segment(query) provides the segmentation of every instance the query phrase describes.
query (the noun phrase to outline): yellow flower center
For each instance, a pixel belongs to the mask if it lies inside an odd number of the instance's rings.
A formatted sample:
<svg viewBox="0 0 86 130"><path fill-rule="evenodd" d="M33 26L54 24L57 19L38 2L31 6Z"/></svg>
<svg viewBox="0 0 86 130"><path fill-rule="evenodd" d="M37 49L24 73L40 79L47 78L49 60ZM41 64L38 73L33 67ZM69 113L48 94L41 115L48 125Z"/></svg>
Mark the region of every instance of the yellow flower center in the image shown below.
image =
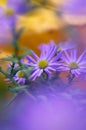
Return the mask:
<svg viewBox="0 0 86 130"><path fill-rule="evenodd" d="M18 77L21 78L25 76L25 75L24 71L19 71L18 73Z"/></svg>
<svg viewBox="0 0 86 130"><path fill-rule="evenodd" d="M48 61L46 60L40 60L38 63L39 68L43 69L47 67L48 65Z"/></svg>
<svg viewBox="0 0 86 130"><path fill-rule="evenodd" d="M10 16L15 12L11 9L7 9L5 13L7 16Z"/></svg>
<svg viewBox="0 0 86 130"><path fill-rule="evenodd" d="M63 49L60 47L58 47L57 51L61 51Z"/></svg>
<svg viewBox="0 0 86 130"><path fill-rule="evenodd" d="M70 68L73 69L77 69L78 68L78 64L75 62L71 62L69 65Z"/></svg>

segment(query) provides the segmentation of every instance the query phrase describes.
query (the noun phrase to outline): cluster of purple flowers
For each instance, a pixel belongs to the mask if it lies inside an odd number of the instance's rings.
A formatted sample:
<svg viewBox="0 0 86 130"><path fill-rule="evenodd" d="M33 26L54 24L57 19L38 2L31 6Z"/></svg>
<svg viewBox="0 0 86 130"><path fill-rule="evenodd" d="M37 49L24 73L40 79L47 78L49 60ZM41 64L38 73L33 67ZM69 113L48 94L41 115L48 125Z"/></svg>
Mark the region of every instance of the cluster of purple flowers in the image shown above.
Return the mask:
<svg viewBox="0 0 86 130"><path fill-rule="evenodd" d="M85 130L86 128L86 92L79 89L75 88L75 86L69 87L71 85L65 83L61 77L60 79L59 73L63 72L67 72L69 76L68 78L74 77L78 77L86 73L86 51L85 51L80 55L79 56L76 49L76 45L69 41L62 43L58 45L55 44L54 41L50 41L50 43L48 44L41 44L39 47L41 53L39 57L35 52L34 53L31 49L31 53L29 55L25 56L25 59L20 59L20 64L14 63L8 65L8 72L9 76L13 77L13 80L16 81L17 85L9 88L11 92L15 93L14 94L14 97L6 104L5 108L12 104L12 108L9 107L10 111L7 111L7 112L3 118L4 119L5 117L5 121L1 120L1 126L3 130L5 130L5 128L9 128L9 130L13 129L30 130L58 130L56 129L63 130L77 130L75 129L81 130ZM8 77L7 81L11 81L12 80ZM45 117L45 113L46 115L46 120ZM22 124L19 122L23 122Z"/></svg>
<svg viewBox="0 0 86 130"><path fill-rule="evenodd" d="M81 75L86 73L86 51L84 51L79 57L78 55L75 44L74 44L69 41L67 41L58 45L55 44L54 41L50 41L50 43L48 44L41 44L39 48L41 52L40 56L39 56L34 52L31 49L31 54L26 56L26 62L23 61L22 63L27 65L28 69L29 68L31 67L32 69L30 73L30 74L27 79L30 81L33 81L38 79L44 74L46 75L48 79L51 79L52 76L57 73L64 72L68 72L74 77L79 77ZM19 70L13 77L16 82L17 80L17 83L25 85L24 84L26 83L26 79L25 74L27 70L23 69L25 70Z"/></svg>

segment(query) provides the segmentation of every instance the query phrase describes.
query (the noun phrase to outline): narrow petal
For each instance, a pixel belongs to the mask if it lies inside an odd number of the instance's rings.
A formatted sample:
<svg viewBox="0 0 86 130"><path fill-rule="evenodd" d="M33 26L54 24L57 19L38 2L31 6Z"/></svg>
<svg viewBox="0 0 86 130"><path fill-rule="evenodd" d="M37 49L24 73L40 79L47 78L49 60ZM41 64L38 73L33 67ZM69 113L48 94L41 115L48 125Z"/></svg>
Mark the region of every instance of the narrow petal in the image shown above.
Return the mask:
<svg viewBox="0 0 86 130"><path fill-rule="evenodd" d="M60 56L58 55L54 57L50 60L50 63L54 62L58 60L59 60Z"/></svg>
<svg viewBox="0 0 86 130"><path fill-rule="evenodd" d="M49 67L50 66L54 67L52 68L56 67L61 66L61 63L57 62L58 63L49 63Z"/></svg>
<svg viewBox="0 0 86 130"><path fill-rule="evenodd" d="M47 69L49 68L44 69L44 70L47 74L49 78L51 74L51 72Z"/></svg>
<svg viewBox="0 0 86 130"><path fill-rule="evenodd" d="M37 67L37 64L27 63L27 65L33 67Z"/></svg>
<svg viewBox="0 0 86 130"><path fill-rule="evenodd" d="M26 58L30 61L28 62L36 63L36 61L30 56L26 56Z"/></svg>
<svg viewBox="0 0 86 130"><path fill-rule="evenodd" d="M70 55L69 55L67 51L64 51L65 54L69 62L70 61L71 61Z"/></svg>
<svg viewBox="0 0 86 130"><path fill-rule="evenodd" d="M57 48L55 46L53 50L52 48L51 54L48 55L47 60L50 61L56 53Z"/></svg>
<svg viewBox="0 0 86 130"><path fill-rule="evenodd" d="M77 51L75 49L71 51L71 57L72 61L76 61L77 55Z"/></svg>
<svg viewBox="0 0 86 130"><path fill-rule="evenodd" d="M46 68L51 71L56 71L56 69L52 67L51 68L50 66Z"/></svg>
<svg viewBox="0 0 86 130"><path fill-rule="evenodd" d="M80 66L82 65L86 66L86 60L84 60L78 63Z"/></svg>
<svg viewBox="0 0 86 130"><path fill-rule="evenodd" d="M86 58L86 51L84 51L80 56L77 61L77 63L79 63L84 59L82 58Z"/></svg>
<svg viewBox="0 0 86 130"><path fill-rule="evenodd" d="M38 77L43 73L43 69L41 69L38 75Z"/></svg>
<svg viewBox="0 0 86 130"><path fill-rule="evenodd" d="M31 49L31 53L33 57L37 60L39 60L39 57L35 54L37 53L34 53Z"/></svg>
<svg viewBox="0 0 86 130"><path fill-rule="evenodd" d="M41 69L37 69L31 74L30 78L32 78L32 80L35 76L38 77L40 70Z"/></svg>
<svg viewBox="0 0 86 130"><path fill-rule="evenodd" d="M68 65L70 62L63 54L62 59L62 61L67 63Z"/></svg>

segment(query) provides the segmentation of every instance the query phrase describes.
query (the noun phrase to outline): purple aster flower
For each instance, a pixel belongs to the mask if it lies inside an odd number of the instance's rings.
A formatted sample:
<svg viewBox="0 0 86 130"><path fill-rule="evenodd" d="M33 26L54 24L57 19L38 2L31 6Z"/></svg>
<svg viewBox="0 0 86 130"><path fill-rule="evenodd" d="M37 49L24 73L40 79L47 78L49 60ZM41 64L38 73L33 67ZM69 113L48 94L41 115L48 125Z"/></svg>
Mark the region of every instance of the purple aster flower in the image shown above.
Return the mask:
<svg viewBox="0 0 86 130"><path fill-rule="evenodd" d="M25 75L25 71L23 70L21 70L17 72L13 77L14 80L18 83L22 85L24 85L26 81ZM7 64L8 70L9 70L8 72L9 76L11 73L11 69L12 65L11 64ZM4 80L8 83L6 84L11 84L13 82L8 78L7 78ZM18 67L18 64L15 64L14 67L14 69ZM22 60L21 62L23 62Z"/></svg>
<svg viewBox="0 0 86 130"><path fill-rule="evenodd" d="M10 9L11 8L18 14L25 13L31 9L31 7L29 3L31 3L29 1L25 0L9 0L7 1L7 5Z"/></svg>
<svg viewBox="0 0 86 130"><path fill-rule="evenodd" d="M25 84L26 80L25 76L25 72L21 70L20 72L19 70L13 78L18 84L23 85ZM5 79L5 80L7 84L11 84L13 82L8 78Z"/></svg>
<svg viewBox="0 0 86 130"><path fill-rule="evenodd" d="M78 58L77 55L77 50L73 49L75 50L71 50L70 52L66 51L65 50L62 56L62 60L63 62L61 67L60 68L64 71L69 71L74 75L77 77L82 73L86 72L86 51L84 51Z"/></svg>
<svg viewBox="0 0 86 130"><path fill-rule="evenodd" d="M18 71L14 77L13 77L16 82L22 85L24 85L26 81L25 74L26 73L22 70L20 71Z"/></svg>
<svg viewBox="0 0 86 130"><path fill-rule="evenodd" d="M58 62L60 56L58 55L60 54L56 55L57 50L57 46L55 46L52 42L48 45L43 44L40 46L41 52L41 54L39 58L32 50L32 56L27 56L28 61L28 65L32 67L34 67L33 71L30 77L30 78L34 80L38 77L44 72L49 76L50 76L52 72L55 72L60 64L59 60Z"/></svg>

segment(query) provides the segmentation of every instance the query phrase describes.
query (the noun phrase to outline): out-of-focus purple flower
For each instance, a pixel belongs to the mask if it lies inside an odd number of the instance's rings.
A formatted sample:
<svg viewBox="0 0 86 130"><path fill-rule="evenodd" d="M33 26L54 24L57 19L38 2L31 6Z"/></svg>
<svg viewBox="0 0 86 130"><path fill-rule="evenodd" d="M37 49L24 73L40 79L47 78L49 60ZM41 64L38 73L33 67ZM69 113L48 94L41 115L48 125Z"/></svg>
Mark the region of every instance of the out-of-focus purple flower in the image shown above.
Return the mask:
<svg viewBox="0 0 86 130"><path fill-rule="evenodd" d="M25 74L25 72L21 70L22 71L18 71L14 77L13 77L16 82L22 85L24 85L26 81Z"/></svg>
<svg viewBox="0 0 86 130"><path fill-rule="evenodd" d="M8 42L12 40L9 39L12 39L12 28L14 28L16 26L18 17L18 14L22 14L26 12L30 9L28 4L29 4L29 1L27 4L27 1L25 0L8 0L7 3L6 7L4 7L0 6L0 40L1 42L6 41Z"/></svg>
<svg viewBox="0 0 86 130"><path fill-rule="evenodd" d="M63 51L75 48L76 44L69 40L64 42L58 43L60 44L56 47L58 47L57 49L58 53L59 51Z"/></svg>
<svg viewBox="0 0 86 130"><path fill-rule="evenodd" d="M16 18L13 11L9 9L1 7L0 8L0 42L5 42L3 41L8 42L12 40L11 30L12 31L11 29L13 29L11 28L15 26Z"/></svg>
<svg viewBox="0 0 86 130"><path fill-rule="evenodd" d="M16 13L18 14L25 13L31 9L31 7L29 3L31 3L29 1L25 0L9 0L7 1L7 5L10 9L11 7L15 12Z"/></svg>
<svg viewBox="0 0 86 130"><path fill-rule="evenodd" d="M64 12L67 13L73 14L76 15L80 15L80 14L84 15L85 14L86 16L86 1L84 0L67 0L67 2L65 2L64 7Z"/></svg>
<svg viewBox="0 0 86 130"><path fill-rule="evenodd" d="M86 24L86 0L66 0L66 1L63 5L61 9L62 14L65 21L68 22L68 23L74 25L72 24L77 25L81 25Z"/></svg>
<svg viewBox="0 0 86 130"><path fill-rule="evenodd" d="M45 44L41 46L40 45L41 53L41 54L39 58L32 50L32 56L27 56L28 61L28 65L34 67L33 71L30 77L30 78L34 80L38 77L44 72L49 76L52 74L50 73L57 71L55 70L59 68L58 67L60 64L59 60L58 62L59 57L59 53L57 56L56 54L57 50L57 46L56 46L52 43L48 44L50 45L45 45Z"/></svg>
<svg viewBox="0 0 86 130"><path fill-rule="evenodd" d="M74 48L74 50L69 51L71 52L65 51L64 52L64 53L62 57L62 61L63 61L61 68L63 71L71 71L71 73L77 77L82 73L86 72L86 51L84 51L77 59L77 52Z"/></svg>
<svg viewBox="0 0 86 130"><path fill-rule="evenodd" d="M5 7L0 7L0 17L2 21L4 19L6 23L7 21L7 25L10 21L11 22L15 21L15 17L13 17L19 14L22 14L28 11L29 9L29 2L26 1L28 0L8 0L7 2L7 6Z"/></svg>

